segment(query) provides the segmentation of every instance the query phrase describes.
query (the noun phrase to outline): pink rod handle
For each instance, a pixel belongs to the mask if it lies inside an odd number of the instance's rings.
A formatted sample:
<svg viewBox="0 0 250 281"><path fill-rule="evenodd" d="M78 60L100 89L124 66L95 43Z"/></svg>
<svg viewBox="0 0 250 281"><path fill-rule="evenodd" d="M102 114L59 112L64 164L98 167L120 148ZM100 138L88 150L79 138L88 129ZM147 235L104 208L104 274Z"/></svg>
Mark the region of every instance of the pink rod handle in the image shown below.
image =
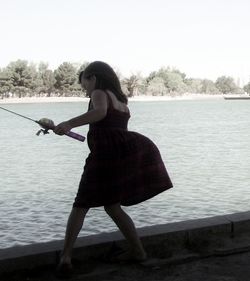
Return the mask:
<svg viewBox="0 0 250 281"><path fill-rule="evenodd" d="M79 141L84 142L85 141L85 137L81 135L71 131L68 132L64 134Z"/></svg>

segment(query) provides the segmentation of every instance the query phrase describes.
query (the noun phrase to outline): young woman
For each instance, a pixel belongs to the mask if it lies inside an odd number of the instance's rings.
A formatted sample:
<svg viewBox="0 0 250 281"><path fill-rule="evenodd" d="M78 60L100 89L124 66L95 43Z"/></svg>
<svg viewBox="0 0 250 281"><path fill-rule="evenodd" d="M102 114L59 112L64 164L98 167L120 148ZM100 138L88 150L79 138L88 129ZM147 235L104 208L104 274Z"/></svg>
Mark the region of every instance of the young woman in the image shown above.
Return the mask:
<svg viewBox="0 0 250 281"><path fill-rule="evenodd" d="M105 210L126 238L130 247L128 252L117 257L118 260L131 259L135 261L142 261L146 259L146 253L138 236L133 221L122 209L121 205L128 206L140 203L172 187L172 184L158 150L154 143L146 137L136 132L128 131L127 126L130 114L127 104L127 97L122 93L120 82L115 72L107 63L96 61L88 65L79 76L79 81L90 99L88 111L82 115L61 123L54 129L55 133L61 135L75 127L89 124L89 129L87 140L90 152L87 158L77 194L68 221L65 238L65 242L58 270L71 269L71 256L74 243L82 227L84 219L90 207L104 206Z"/></svg>

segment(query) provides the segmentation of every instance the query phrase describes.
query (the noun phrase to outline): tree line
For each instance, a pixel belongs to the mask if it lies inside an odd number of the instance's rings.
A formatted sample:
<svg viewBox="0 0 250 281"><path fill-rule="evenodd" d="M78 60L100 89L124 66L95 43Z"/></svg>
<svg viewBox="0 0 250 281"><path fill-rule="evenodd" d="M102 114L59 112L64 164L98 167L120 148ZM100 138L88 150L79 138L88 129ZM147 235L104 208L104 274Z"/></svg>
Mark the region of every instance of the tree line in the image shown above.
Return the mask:
<svg viewBox="0 0 250 281"><path fill-rule="evenodd" d="M80 65L69 62L63 62L58 68L53 71L49 68L47 63L42 62L38 65L29 62L25 60L18 60L9 63L5 68L0 69L0 98L18 97L47 96L81 96L83 92L78 82L78 74L88 65L88 61ZM172 96L181 95L185 93L204 94L240 94L245 92L250 94L250 82L241 88L237 85L232 77L224 76L218 77L216 81L205 79L187 78L186 74L175 68L163 67L158 70L151 72L146 78L138 74L134 74L129 77L123 77L118 73L124 93L129 97L140 95L159 96Z"/></svg>

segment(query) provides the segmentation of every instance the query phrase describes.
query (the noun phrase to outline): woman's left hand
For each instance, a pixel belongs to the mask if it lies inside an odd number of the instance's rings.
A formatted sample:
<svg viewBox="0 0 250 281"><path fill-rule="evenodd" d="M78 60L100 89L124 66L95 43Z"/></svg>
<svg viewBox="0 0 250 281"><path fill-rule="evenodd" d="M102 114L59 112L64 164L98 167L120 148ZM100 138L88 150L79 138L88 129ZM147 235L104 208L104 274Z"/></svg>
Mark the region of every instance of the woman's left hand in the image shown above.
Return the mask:
<svg viewBox="0 0 250 281"><path fill-rule="evenodd" d="M59 124L56 126L55 126L54 130L53 130L55 134L62 135L63 135L68 132L72 129L72 127L68 121L64 121L66 122L63 122Z"/></svg>

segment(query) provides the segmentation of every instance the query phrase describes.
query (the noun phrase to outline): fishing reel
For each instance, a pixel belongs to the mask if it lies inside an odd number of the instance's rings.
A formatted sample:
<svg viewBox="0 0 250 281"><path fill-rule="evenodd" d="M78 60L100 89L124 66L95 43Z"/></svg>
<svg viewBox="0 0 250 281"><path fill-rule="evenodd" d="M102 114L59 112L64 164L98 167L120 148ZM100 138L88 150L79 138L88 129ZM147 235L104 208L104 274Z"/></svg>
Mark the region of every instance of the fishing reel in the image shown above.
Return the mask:
<svg viewBox="0 0 250 281"><path fill-rule="evenodd" d="M38 121L35 122L37 123L43 128L39 130L36 134L38 137L42 132L45 136L45 134L49 134L49 130L53 130L55 127L55 126L54 122L50 119L46 118L43 118Z"/></svg>
<svg viewBox="0 0 250 281"><path fill-rule="evenodd" d="M45 134L49 134L48 130L54 130L55 126L54 122L51 120L47 118L43 118L38 121L23 115L10 110L4 108L0 106L0 109L4 110L11 113L28 120L39 124L42 128L35 134L39 136L41 132L42 133ZM85 141L85 137L77 133L70 131L69 132L65 132L65 135L72 138L77 140L83 142Z"/></svg>

